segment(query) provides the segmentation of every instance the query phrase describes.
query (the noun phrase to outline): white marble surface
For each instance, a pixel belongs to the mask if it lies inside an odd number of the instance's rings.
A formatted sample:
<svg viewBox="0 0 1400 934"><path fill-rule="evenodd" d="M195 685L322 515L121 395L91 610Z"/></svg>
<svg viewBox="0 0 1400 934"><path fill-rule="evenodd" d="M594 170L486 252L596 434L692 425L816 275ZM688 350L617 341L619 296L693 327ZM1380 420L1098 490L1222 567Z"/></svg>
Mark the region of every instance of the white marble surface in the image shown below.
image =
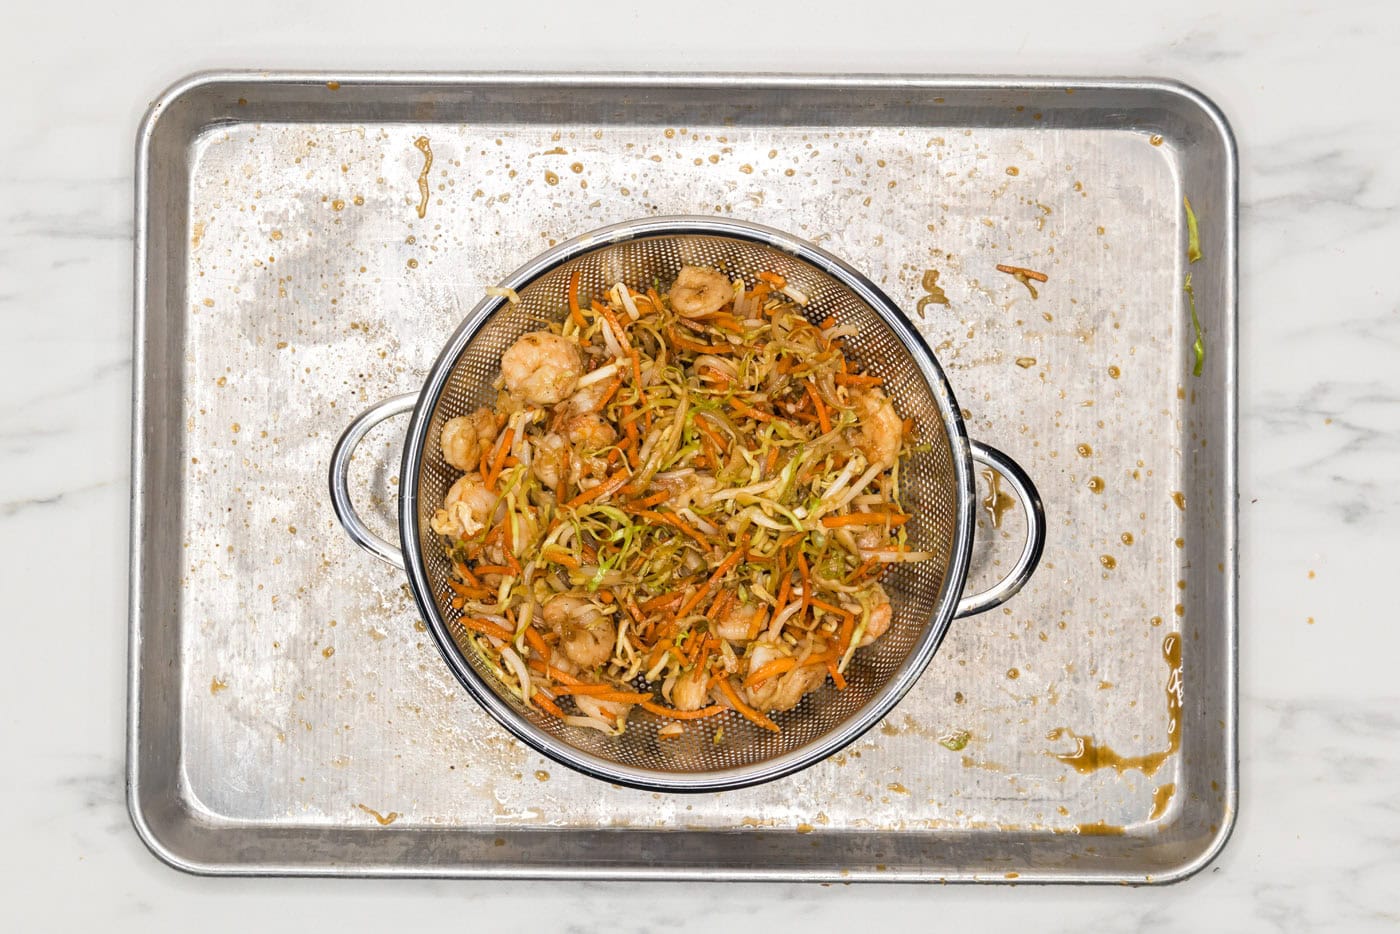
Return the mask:
<svg viewBox="0 0 1400 934"><path fill-rule="evenodd" d="M565 931L709 930L722 924L836 928L922 922L952 929L1394 931L1400 923L1400 694L1394 674L1400 643L1394 610L1371 581L1393 577L1400 517L1400 289L1391 278L1400 246L1400 137L1388 99L1400 78L1400 8L1384 3L1169 3L1140 14L1123 4L878 4L832 7L712 2L680 21L667 4L545 3L431 11L429 4L296 3L245 0L237 4L156 3L10 10L0 37L0 300L0 592L6 597L7 676L0 680L0 796L6 819L0 858L0 904L16 930L71 930L96 924L111 930L303 930L306 926L499 928L527 921ZM204 879L181 875L151 858L130 828L123 797L131 298L133 138L148 99L192 69L243 67L446 69L542 68L1148 74L1181 78L1213 96L1234 123L1242 161L1241 453L1242 810L1233 841L1204 874L1162 889L726 886Z"/></svg>

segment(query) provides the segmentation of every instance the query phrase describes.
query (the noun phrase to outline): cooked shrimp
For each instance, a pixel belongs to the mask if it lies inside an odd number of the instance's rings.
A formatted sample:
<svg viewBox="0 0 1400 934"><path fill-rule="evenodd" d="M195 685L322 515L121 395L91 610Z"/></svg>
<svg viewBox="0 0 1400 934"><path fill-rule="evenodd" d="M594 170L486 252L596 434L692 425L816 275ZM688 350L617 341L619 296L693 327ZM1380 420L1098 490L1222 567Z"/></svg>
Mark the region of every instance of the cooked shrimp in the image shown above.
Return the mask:
<svg viewBox="0 0 1400 934"><path fill-rule="evenodd" d="M762 712L787 710L797 705L803 696L821 686L827 676L824 667L814 665L795 668L745 689L750 704ZM769 662L792 655L785 646L768 640L753 642L748 657L750 671L755 671Z"/></svg>
<svg viewBox="0 0 1400 934"><path fill-rule="evenodd" d="M430 522L431 527L439 534L455 538L467 537L475 534L493 523L499 503L497 495L486 487L480 474L474 472L465 474L457 480L449 490L444 500L443 508L436 511Z"/></svg>
<svg viewBox="0 0 1400 934"><path fill-rule="evenodd" d="M531 465L531 469L535 477L546 487L555 491L568 472L571 452L567 441L559 435L551 433L541 437L536 444Z"/></svg>
<svg viewBox="0 0 1400 934"><path fill-rule="evenodd" d="M598 610L588 599L567 594L560 594L551 598L543 607L543 618L546 625L560 636L560 645L566 657L582 668L594 668L607 662L612 657L616 633L613 622Z"/></svg>
<svg viewBox="0 0 1400 934"><path fill-rule="evenodd" d="M852 393L851 398L859 421L854 433L853 442L872 464L878 463L888 467L894 464L902 445L903 424L890 401L883 391L878 388L872 388Z"/></svg>
<svg viewBox="0 0 1400 934"><path fill-rule="evenodd" d="M600 379L578 389L554 410L556 421L566 421L572 418L598 411L604 397L609 391L609 381Z"/></svg>
<svg viewBox="0 0 1400 934"><path fill-rule="evenodd" d="M490 408L482 407L471 414L450 419L442 428L440 442L444 460L457 470L470 471L478 467L482 453L496 437L496 421Z"/></svg>
<svg viewBox="0 0 1400 934"><path fill-rule="evenodd" d="M739 604L726 609L712 629L719 637L733 642L746 641L749 637L749 630L755 616L758 612L758 606L746 604Z"/></svg>
<svg viewBox="0 0 1400 934"><path fill-rule="evenodd" d="M548 331L537 331L523 335L501 357L501 371L507 390L514 396L528 403L538 405L551 405L561 402L573 393L583 372L582 358L577 343Z"/></svg>
<svg viewBox="0 0 1400 934"><path fill-rule="evenodd" d="M706 674L696 666L682 673L677 679L672 687L671 702L676 709L684 711L691 711L699 709L704 705L708 695Z"/></svg>
<svg viewBox="0 0 1400 934"><path fill-rule="evenodd" d="M886 600L873 607L862 639L857 643L858 647L867 646L883 635L890 627L892 620L892 605ZM882 598L885 592L877 587Z"/></svg>
<svg viewBox="0 0 1400 934"><path fill-rule="evenodd" d="M613 443L617 436L615 430L607 421L597 414L587 414L572 418L563 426L565 436L570 444L583 451L595 452Z"/></svg>
<svg viewBox="0 0 1400 934"><path fill-rule="evenodd" d="M715 270L686 265L681 269L669 294L672 309L681 316L691 318L713 313L734 299L734 287L728 278Z"/></svg>

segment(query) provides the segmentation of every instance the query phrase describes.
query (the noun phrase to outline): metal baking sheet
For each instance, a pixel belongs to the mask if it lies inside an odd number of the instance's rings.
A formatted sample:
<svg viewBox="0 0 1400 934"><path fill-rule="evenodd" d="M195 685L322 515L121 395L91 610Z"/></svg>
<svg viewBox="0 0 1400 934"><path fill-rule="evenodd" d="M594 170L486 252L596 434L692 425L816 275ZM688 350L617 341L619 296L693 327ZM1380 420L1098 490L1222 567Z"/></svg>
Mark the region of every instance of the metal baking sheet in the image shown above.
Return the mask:
<svg viewBox="0 0 1400 934"><path fill-rule="evenodd" d="M717 879L1166 882L1200 869L1226 841L1236 811L1236 164L1229 128L1212 104L1187 87L1153 80L232 73L192 76L155 103L139 134L129 793L135 827L162 860L205 873ZM957 623L915 691L877 728L831 760L771 785L717 794L672 797L603 785L536 757L480 712L452 679L414 613L402 576L352 546L331 514L324 479L334 437L367 404L418 387L442 342L486 287L554 242L638 214L727 214L790 230L850 260L909 310L948 370L973 434L1017 457L1040 485L1051 532L1036 579L1003 610ZM360 449L355 490L390 534L400 438L387 428ZM982 510L973 587L1015 556L1024 524L1019 511ZM1208 356L1194 377L1186 274L1190 272ZM1187 266L1183 195L1199 215L1203 260ZM1038 299L996 263L1043 270Z"/></svg>

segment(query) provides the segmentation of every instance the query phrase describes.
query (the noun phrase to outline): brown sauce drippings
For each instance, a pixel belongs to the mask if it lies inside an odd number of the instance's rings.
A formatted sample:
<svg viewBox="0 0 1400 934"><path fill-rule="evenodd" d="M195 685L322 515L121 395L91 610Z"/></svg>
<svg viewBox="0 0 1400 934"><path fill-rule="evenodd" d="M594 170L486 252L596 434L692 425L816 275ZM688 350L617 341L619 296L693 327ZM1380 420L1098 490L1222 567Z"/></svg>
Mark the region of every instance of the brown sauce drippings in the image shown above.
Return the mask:
<svg viewBox="0 0 1400 934"><path fill-rule="evenodd" d="M1004 514L1015 506L1017 500L1001 491L1001 476L990 468L982 471L982 476L988 487L988 495L981 500L982 504L989 514L994 528L1001 528Z"/></svg>
<svg viewBox="0 0 1400 934"><path fill-rule="evenodd" d="M1170 673L1165 689L1168 715L1168 748L1163 751L1137 756L1123 756L1107 745L1098 743L1091 735L1079 735L1068 729L1055 729L1048 735L1052 740L1067 736L1075 741L1076 747L1072 753L1054 754L1056 758L1069 765L1083 775L1105 768L1113 768L1120 774L1130 769L1137 770L1150 777L1157 772L1167 759L1179 751L1181 742L1182 682L1181 642L1179 634L1171 633L1163 642L1163 655L1168 664Z"/></svg>
<svg viewBox="0 0 1400 934"><path fill-rule="evenodd" d="M1167 783L1154 789L1153 800L1153 806L1148 818L1149 822L1157 820L1164 815L1175 792L1175 783Z"/></svg>
<svg viewBox="0 0 1400 934"><path fill-rule="evenodd" d="M421 136L414 141L414 146L422 152L424 157L424 164L417 181L420 197L420 201L417 207L417 214L420 219L425 218L428 205L429 195L429 174L433 161L433 157L429 137Z"/></svg>

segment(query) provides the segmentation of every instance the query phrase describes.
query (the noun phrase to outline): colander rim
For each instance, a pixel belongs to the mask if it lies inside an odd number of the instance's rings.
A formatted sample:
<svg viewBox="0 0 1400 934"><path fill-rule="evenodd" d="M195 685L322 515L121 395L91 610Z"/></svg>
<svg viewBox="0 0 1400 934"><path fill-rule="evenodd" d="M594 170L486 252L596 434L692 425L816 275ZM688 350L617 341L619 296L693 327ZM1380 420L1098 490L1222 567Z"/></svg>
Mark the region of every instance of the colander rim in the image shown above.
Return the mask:
<svg viewBox="0 0 1400 934"><path fill-rule="evenodd" d="M648 791L697 793L736 789L775 780L814 765L852 743L886 716L912 688L932 660L947 633L966 582L975 522L975 486L969 437L949 381L930 348L897 304L867 277L841 258L784 231L743 220L671 214L624 221L586 232L532 258L500 282L502 288L517 291L556 268L594 250L624 242L663 236L706 236L736 239L773 247L822 270L855 293L890 327L931 389L948 438L958 495L952 549L935 607L914 648L888 681L847 720L808 745L757 763L717 770L672 772L625 765L585 752L560 740L518 715L471 666L437 607L419 546L418 495L420 469L432 416L458 360L468 344L508 299L500 295L487 295L466 314L435 360L415 405L405 439L400 473L399 530L410 590L445 663L470 696L506 730L535 751L560 764L597 779Z"/></svg>

